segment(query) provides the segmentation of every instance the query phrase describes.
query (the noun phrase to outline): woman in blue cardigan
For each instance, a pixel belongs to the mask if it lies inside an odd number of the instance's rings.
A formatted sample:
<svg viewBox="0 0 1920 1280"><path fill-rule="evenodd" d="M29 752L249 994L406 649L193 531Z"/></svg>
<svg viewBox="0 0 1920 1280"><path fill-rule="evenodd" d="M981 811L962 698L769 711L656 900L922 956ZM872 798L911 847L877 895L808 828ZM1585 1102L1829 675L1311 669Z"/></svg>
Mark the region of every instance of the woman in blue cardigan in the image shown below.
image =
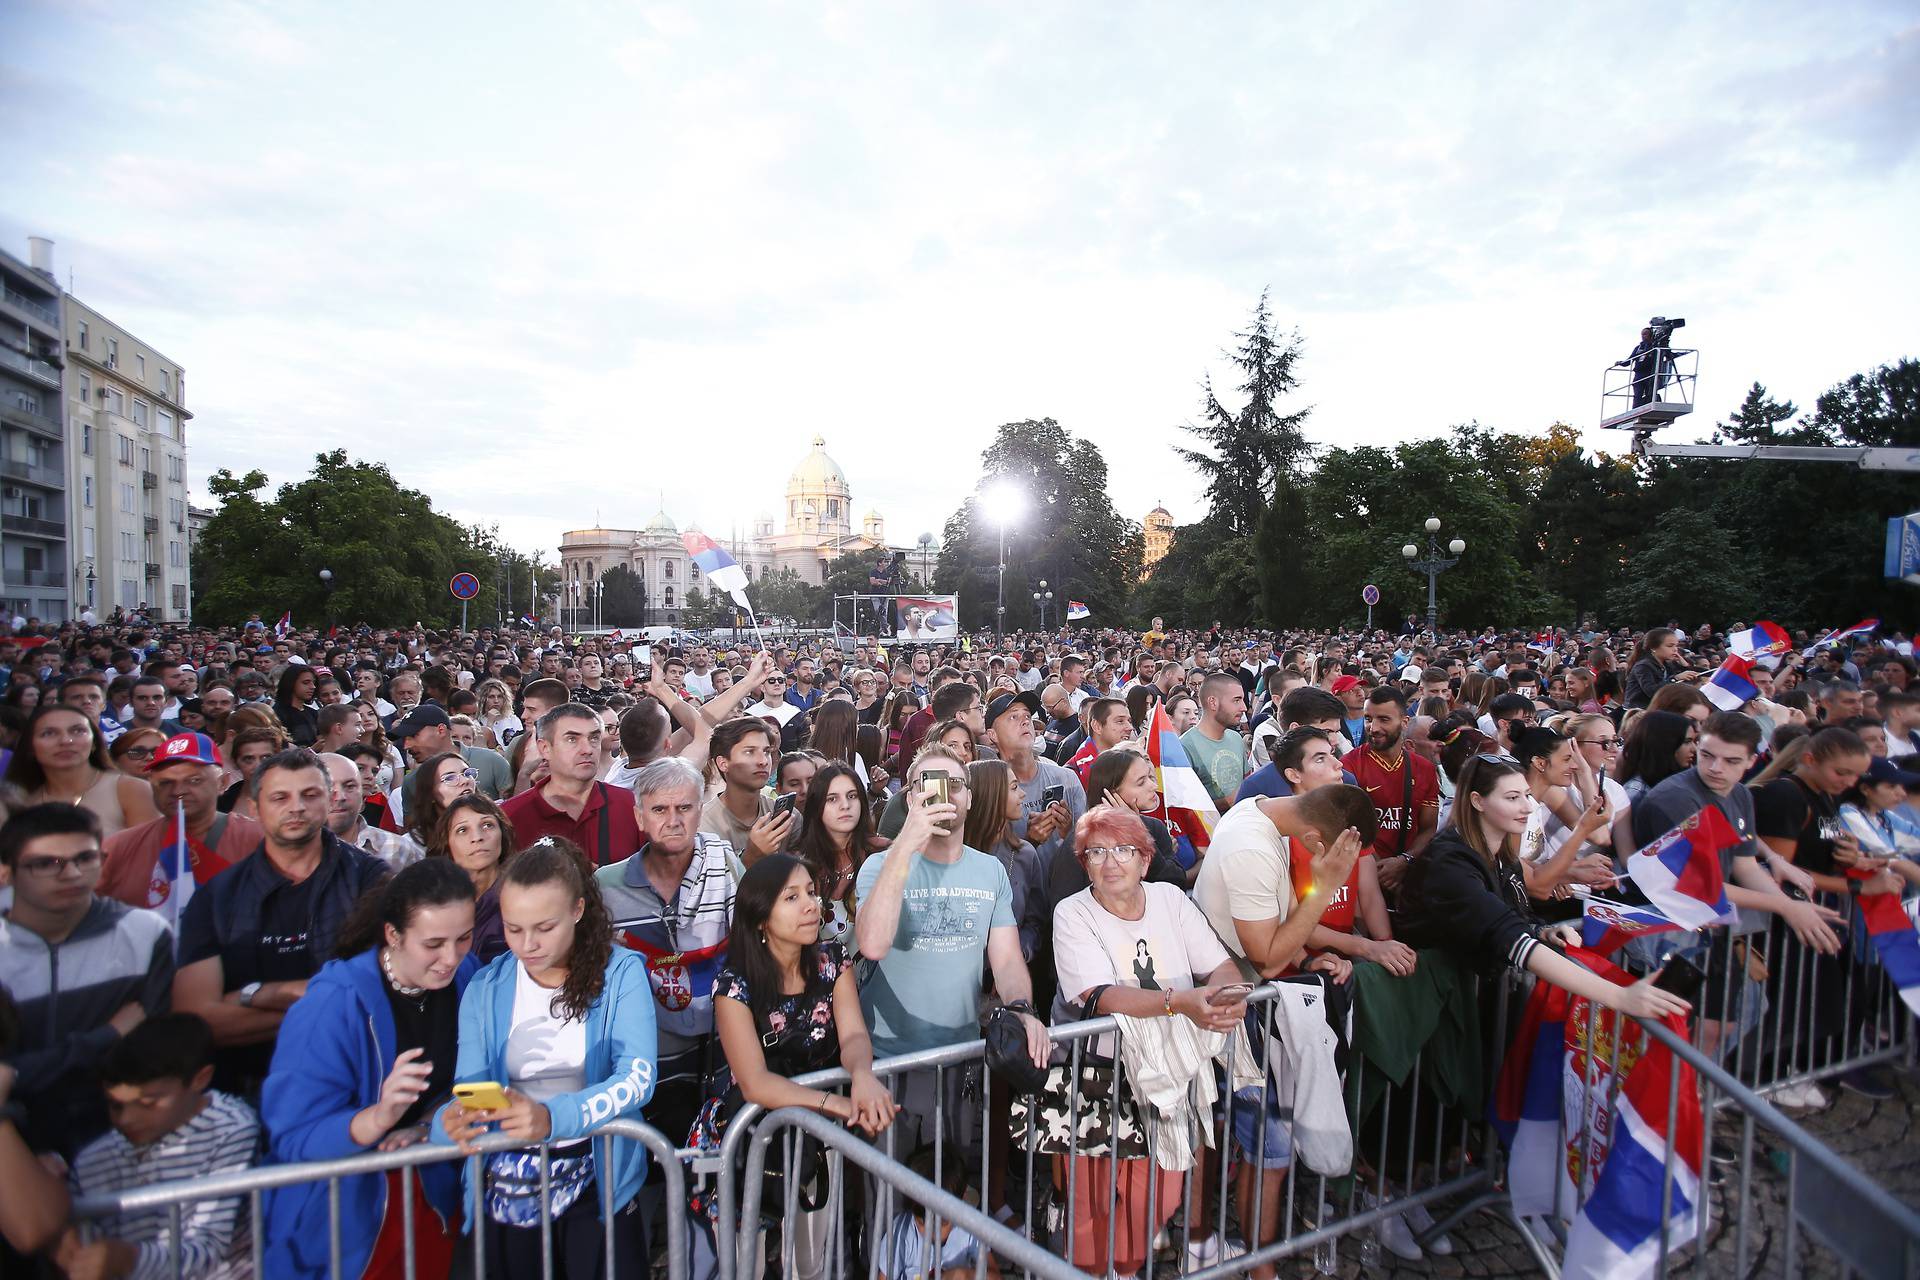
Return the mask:
<svg viewBox="0 0 1920 1280"><path fill-rule="evenodd" d="M502 870L499 909L509 951L477 975L461 1006L456 1083L490 1082L502 1086L505 1109L477 1110L450 1102L433 1125L432 1140L465 1146L483 1133L499 1131L528 1143L550 1143L551 1274L570 1280L619 1280L647 1275L645 1229L634 1200L644 1175L645 1149L631 1138L596 1144L586 1135L615 1118L638 1118L654 1087L657 1051L654 1000L641 956L614 943L612 922L578 845L546 837L515 856ZM480 1222L488 1275L541 1275L541 1177L537 1150L491 1154L484 1158L485 1188ZM602 1188L614 1213L614 1269L603 1273Z"/></svg>
<svg viewBox="0 0 1920 1280"><path fill-rule="evenodd" d="M284 1018L262 1095L261 1116L268 1133L270 1162L291 1163L397 1149L424 1140L434 1108L450 1093L457 1058L460 994L479 966L469 953L474 923L474 891L467 875L445 859L417 862L367 892L337 942L337 958L322 967ZM341 1276L398 1278L406 1273L400 1174L398 1170L341 1179ZM264 1210L266 1275L316 1278L330 1274L327 1184L315 1181L266 1192ZM415 1274L444 1275L451 1262L461 1202L455 1161L420 1165L413 1180Z"/></svg>

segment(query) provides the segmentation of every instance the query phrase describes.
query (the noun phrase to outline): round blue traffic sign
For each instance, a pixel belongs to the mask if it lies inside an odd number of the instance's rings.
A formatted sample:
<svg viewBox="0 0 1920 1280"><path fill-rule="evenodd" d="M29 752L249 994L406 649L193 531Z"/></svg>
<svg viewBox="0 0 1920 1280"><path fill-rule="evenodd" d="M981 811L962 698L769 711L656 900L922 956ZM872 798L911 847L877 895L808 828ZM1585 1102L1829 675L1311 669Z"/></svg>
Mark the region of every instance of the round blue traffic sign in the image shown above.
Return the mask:
<svg viewBox="0 0 1920 1280"><path fill-rule="evenodd" d="M1378 587L1372 583L1363 587L1362 596L1363 602L1370 606L1377 605L1380 599L1380 593Z"/></svg>
<svg viewBox="0 0 1920 1280"><path fill-rule="evenodd" d="M467 572L462 572L455 575L450 581L450 592L457 599L470 600L478 594L480 584L476 576Z"/></svg>

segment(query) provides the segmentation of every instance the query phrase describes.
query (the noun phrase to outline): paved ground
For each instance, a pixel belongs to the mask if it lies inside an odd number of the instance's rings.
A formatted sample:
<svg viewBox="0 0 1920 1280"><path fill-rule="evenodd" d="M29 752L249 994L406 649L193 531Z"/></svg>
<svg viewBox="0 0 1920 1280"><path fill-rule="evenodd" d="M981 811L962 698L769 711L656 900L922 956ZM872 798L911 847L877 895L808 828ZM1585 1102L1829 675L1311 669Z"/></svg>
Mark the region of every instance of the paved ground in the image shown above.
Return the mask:
<svg viewBox="0 0 1920 1280"><path fill-rule="evenodd" d="M1894 1072L1897 1096L1878 1103L1838 1089L1826 1089L1832 1103L1824 1111L1788 1113L1829 1147L1909 1204L1920 1209L1920 1071ZM1743 1274L1736 1266L1739 1179L1737 1168L1726 1167L1727 1179L1714 1189L1713 1220L1709 1238L1710 1265L1702 1270L1689 1259L1672 1273L1721 1277L1781 1276L1787 1187L1783 1163L1756 1127L1753 1171L1749 1186L1747 1266ZM1473 1217L1454 1233L1455 1251L1451 1257L1430 1256L1419 1263L1406 1263L1382 1249L1379 1265L1362 1268L1354 1239L1341 1242L1338 1273L1341 1277L1494 1277L1538 1275L1539 1271L1513 1226L1488 1212ZM1799 1251L1802 1275L1838 1276L1843 1271L1833 1254L1802 1238ZM1718 1132L1738 1146L1740 1134L1739 1116L1723 1111ZM1297 1259L1280 1269L1283 1276L1316 1276L1310 1259Z"/></svg>

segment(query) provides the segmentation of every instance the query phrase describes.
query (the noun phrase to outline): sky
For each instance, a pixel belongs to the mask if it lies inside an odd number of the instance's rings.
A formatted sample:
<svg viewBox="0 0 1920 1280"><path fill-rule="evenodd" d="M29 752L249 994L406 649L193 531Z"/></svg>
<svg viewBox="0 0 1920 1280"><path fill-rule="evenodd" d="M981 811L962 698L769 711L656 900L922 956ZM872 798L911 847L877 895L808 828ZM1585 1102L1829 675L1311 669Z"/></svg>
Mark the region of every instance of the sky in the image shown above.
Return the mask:
<svg viewBox="0 0 1920 1280"><path fill-rule="evenodd" d="M1160 501L1183 523L1202 514L1200 484L1171 451L1263 289L1279 326L1302 337L1299 396L1317 445L1393 444L1471 420L1505 431L1578 423L1590 447L1623 448L1598 430L1600 376L1653 313L1687 318L1681 338L1701 350L1698 414L1668 438L1699 438L1757 381L1806 407L1833 382L1915 351L1920 275L1920 12L1910 3L1491 4L779 3L275 4L10 0L0 18L0 245L24 258L28 234L48 235L75 294L187 368L193 489L218 467L297 480L322 448L382 462L449 512L552 559L564 528L643 525L656 510L720 534L779 507L788 474L817 433L899 544L939 528L978 480L978 458L999 423L1050 416L1106 452L1115 506L1135 520Z"/></svg>

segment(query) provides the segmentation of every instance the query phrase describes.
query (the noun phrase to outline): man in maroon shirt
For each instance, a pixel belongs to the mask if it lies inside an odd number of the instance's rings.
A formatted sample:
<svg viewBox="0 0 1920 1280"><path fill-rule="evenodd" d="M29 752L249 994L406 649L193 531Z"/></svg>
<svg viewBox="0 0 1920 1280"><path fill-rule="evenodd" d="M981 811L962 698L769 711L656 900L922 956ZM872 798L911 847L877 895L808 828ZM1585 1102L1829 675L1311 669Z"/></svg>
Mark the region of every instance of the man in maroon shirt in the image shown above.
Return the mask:
<svg viewBox="0 0 1920 1280"><path fill-rule="evenodd" d="M1379 861L1379 880L1389 888L1396 884L1408 861L1424 852L1436 831L1440 793L1436 766L1424 757L1406 749L1405 734L1407 720L1404 696L1394 685L1383 685L1368 694L1365 710L1365 743L1349 752L1341 762L1373 799L1379 820L1372 852Z"/></svg>
<svg viewBox="0 0 1920 1280"><path fill-rule="evenodd" d="M565 837L582 847L594 868L627 859L641 844L634 795L629 789L598 782L603 728L596 711L580 703L565 703L544 714L536 724L534 744L547 771L544 782L515 795L500 806L514 827L517 848L523 849L544 836Z"/></svg>

